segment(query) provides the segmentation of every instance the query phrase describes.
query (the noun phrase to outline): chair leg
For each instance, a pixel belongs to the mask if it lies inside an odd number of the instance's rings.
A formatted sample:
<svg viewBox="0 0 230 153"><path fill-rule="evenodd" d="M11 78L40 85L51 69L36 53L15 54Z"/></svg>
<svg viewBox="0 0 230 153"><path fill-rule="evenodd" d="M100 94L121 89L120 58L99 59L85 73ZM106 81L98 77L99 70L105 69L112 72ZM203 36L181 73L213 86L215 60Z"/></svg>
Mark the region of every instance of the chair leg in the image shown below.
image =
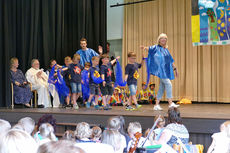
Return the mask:
<svg viewBox="0 0 230 153"><path fill-rule="evenodd" d="M37 91L35 91L35 108L37 108Z"/></svg>
<svg viewBox="0 0 230 153"><path fill-rule="evenodd" d="M11 85L11 90L12 94L11 97L12 95L11 100L11 108L14 109L14 94L13 89L14 91L13 84L12 82Z"/></svg>
<svg viewBox="0 0 230 153"><path fill-rule="evenodd" d="M33 99L32 97L30 101L31 104L30 104L32 108L33 104Z"/></svg>

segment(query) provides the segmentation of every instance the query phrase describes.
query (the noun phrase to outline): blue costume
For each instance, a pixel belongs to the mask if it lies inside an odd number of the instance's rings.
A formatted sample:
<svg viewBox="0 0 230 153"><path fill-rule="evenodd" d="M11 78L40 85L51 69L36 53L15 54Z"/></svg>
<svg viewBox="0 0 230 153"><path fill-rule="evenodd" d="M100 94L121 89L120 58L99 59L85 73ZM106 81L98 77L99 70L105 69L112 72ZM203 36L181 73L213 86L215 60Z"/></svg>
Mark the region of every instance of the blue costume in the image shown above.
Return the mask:
<svg viewBox="0 0 230 153"><path fill-rule="evenodd" d="M155 46L150 46L149 49L148 55L148 59L147 64L148 62L148 67L150 74L157 76L161 79L168 79L172 80L175 78L174 75L172 64L174 61L172 57L167 48L163 48L162 46L158 45L153 45Z"/></svg>
<svg viewBox="0 0 230 153"><path fill-rule="evenodd" d="M84 66L86 62L90 62L92 66L91 58L92 60L92 57L97 56L99 56L99 54L92 49L88 48L85 50L85 51L81 49L76 52L76 54L79 54L80 56L80 63L83 67Z"/></svg>

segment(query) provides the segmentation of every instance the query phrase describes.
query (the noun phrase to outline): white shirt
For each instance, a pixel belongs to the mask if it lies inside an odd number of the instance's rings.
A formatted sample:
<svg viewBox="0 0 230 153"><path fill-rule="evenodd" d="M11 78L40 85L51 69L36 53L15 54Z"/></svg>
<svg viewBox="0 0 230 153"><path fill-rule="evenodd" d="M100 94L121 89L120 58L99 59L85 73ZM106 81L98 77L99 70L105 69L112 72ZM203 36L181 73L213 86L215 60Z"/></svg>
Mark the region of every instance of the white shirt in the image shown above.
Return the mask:
<svg viewBox="0 0 230 153"><path fill-rule="evenodd" d="M215 140L215 144L214 149L212 153L227 153L230 145L230 139L225 132L217 132L219 133L214 133L212 136L214 142Z"/></svg>
<svg viewBox="0 0 230 153"><path fill-rule="evenodd" d="M32 67L28 70L27 71L25 75L27 79L31 84L32 82L32 86L37 84L41 84L47 86L48 84L47 85L48 81L48 77L46 73L41 69L36 69ZM42 71L41 77L43 78L38 78L36 74L39 72Z"/></svg>

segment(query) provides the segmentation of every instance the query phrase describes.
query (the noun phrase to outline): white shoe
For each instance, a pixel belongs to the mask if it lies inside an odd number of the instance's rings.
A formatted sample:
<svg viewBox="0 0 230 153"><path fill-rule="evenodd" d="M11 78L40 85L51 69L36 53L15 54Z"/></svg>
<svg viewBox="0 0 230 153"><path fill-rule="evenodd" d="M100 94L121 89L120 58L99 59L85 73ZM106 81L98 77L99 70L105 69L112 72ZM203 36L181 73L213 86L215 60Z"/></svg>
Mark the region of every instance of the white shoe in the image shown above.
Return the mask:
<svg viewBox="0 0 230 153"><path fill-rule="evenodd" d="M73 109L78 110L76 109L80 109L79 108L78 104L74 104L73 107Z"/></svg>
<svg viewBox="0 0 230 153"><path fill-rule="evenodd" d="M154 106L153 110L157 110L155 111L160 110L158 111L164 110L159 106L161 105L154 105Z"/></svg>
<svg viewBox="0 0 230 153"><path fill-rule="evenodd" d="M180 106L181 105L178 105L173 102L171 103L173 104L169 105L169 108L174 107L176 108Z"/></svg>

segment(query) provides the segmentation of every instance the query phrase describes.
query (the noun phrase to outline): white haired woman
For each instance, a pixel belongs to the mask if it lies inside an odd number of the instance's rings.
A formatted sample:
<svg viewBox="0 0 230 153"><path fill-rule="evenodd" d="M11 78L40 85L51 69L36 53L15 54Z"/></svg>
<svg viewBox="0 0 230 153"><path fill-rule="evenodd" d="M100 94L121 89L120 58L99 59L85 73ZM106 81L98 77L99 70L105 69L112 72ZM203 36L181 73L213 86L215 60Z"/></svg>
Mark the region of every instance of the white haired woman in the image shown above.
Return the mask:
<svg viewBox="0 0 230 153"><path fill-rule="evenodd" d="M33 138L27 133L21 130L13 129L14 130L10 130L2 134L0 138L0 153L37 153L37 150L38 146Z"/></svg>
<svg viewBox="0 0 230 153"><path fill-rule="evenodd" d="M90 129L90 125L88 123L84 122L81 122L77 124L76 128L75 135L77 139L76 142L79 143L84 143L95 142L89 139L90 138L92 134L92 130Z"/></svg>
<svg viewBox="0 0 230 153"><path fill-rule="evenodd" d="M142 49L148 50L148 66L150 74L151 74L160 78L160 83L155 106L154 105L154 110L162 110L162 109L159 104L165 90L166 90L166 96L168 100L169 106L170 107L176 107L180 106L172 102L172 85L170 80L174 80L174 70L176 78L178 75L177 69L174 64L174 61L168 49L167 42L168 38L166 34L162 33L158 36L157 42L158 44L151 46L147 47L141 46L141 50Z"/></svg>

